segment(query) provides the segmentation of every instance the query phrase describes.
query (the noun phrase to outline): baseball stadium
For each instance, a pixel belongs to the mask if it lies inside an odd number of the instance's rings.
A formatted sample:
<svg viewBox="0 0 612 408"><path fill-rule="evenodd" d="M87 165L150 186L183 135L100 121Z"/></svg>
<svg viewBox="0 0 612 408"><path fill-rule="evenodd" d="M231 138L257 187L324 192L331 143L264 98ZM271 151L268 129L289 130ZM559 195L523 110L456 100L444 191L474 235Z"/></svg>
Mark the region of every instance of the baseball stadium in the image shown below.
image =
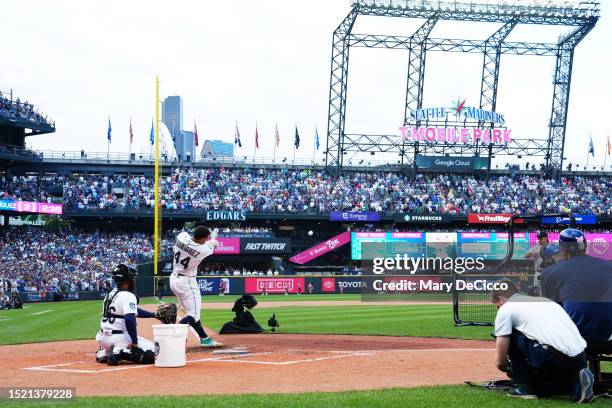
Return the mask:
<svg viewBox="0 0 612 408"><path fill-rule="evenodd" d="M612 408L612 156L609 122L612 54L609 2L548 0L281 0L85 2L28 0L3 4L3 71L0 77L0 403L2 407L57 406L82 407L312 407L559 407L585 403Z"/></svg>

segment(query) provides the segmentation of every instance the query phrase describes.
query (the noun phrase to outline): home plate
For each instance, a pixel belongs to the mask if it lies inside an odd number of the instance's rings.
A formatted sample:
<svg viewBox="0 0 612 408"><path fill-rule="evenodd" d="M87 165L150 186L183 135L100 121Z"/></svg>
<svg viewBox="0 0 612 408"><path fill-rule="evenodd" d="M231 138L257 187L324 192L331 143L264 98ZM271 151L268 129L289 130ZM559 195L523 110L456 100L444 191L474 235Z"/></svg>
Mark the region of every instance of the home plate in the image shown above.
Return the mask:
<svg viewBox="0 0 612 408"><path fill-rule="evenodd" d="M233 347L235 348L222 349L213 351L212 355L213 354L221 354L219 355L228 354L248 354L250 351L248 347Z"/></svg>

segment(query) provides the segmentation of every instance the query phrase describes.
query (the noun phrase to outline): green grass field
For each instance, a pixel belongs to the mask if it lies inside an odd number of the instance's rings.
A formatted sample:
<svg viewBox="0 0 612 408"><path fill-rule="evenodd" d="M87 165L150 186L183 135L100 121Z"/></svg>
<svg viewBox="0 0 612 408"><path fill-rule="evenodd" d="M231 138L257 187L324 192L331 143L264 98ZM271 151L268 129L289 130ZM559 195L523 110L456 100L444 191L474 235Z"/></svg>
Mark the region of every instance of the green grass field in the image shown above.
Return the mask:
<svg viewBox="0 0 612 408"><path fill-rule="evenodd" d="M272 314L276 313L281 332L291 333L338 334L354 334L408 336L446 337L469 339L490 339L491 327L454 327L452 319L452 306L443 304L439 305L399 305L391 303L387 305L370 305L366 304L351 306L289 306L265 308L256 308L252 311L256 319L264 324ZM76 302L29 304L25 310L0 311L0 344L13 344L93 338L99 326L101 301L80 301ZM232 319L231 304L224 310L204 308L202 315L203 324L218 332L224 323ZM282 301L286 299L302 299L310 296L271 296L261 301L269 302ZM317 299L314 294L311 300L327 300L321 294ZM341 299L350 301L353 295L344 295ZM154 303L155 299L143 299L143 303Z"/></svg>
<svg viewBox="0 0 612 408"><path fill-rule="evenodd" d="M571 406L568 400L516 401L493 392L470 388L465 386L406 388L359 392L252 395L212 396L106 398L88 397L65 403L32 403L0 401L2 407L58 406L77 407L171 407L180 405L184 408L193 406L220 407L306 407L313 406L342 407L403 407L407 406L432 407L450 406L455 407L548 407ZM274 312L279 320L281 332L288 333L353 334L446 337L472 339L490 339L491 327L453 327L451 305L377 305L335 306L288 306L254 309L255 318L264 324ZM81 301L56 303L28 304L26 310L0 311L0 345L79 339L92 339L99 326L100 301ZM211 296L204 298L204 310L202 316L204 324L216 330L233 317L230 303L236 298L232 296ZM304 295L300 296L270 296L264 299L259 298L260 302L271 302L301 300L359 300L359 295ZM206 302L229 302L226 310L206 310ZM601 399L591 405L595 407L611 407L610 401ZM156 303L155 298L143 299L141 303ZM604 369L611 371L612 367L608 365Z"/></svg>
<svg viewBox="0 0 612 408"><path fill-rule="evenodd" d="M362 294L324 294L302 295L281 295L257 296L258 301L273 302L298 301L336 301L340 300L347 301L360 301ZM208 295L202 297L203 304L210 303L225 302L232 303L240 296L234 295L219 296L217 295ZM172 296L167 299L174 299Z"/></svg>
<svg viewBox="0 0 612 408"><path fill-rule="evenodd" d="M294 295L296 294L286 295L279 294L264 296L258 296L258 299L271 302L280 301L338 301L351 301L376 302L387 301L391 302L398 301L419 302L417 301L438 302L452 302L452 294L434 293L411 293L409 294L387 294L383 295L373 294L368 294L364 295L358 294L332 294ZM238 296L234 295L220 296L216 295L208 295L202 297L203 303L216 302L234 302Z"/></svg>
<svg viewBox="0 0 612 408"><path fill-rule="evenodd" d="M402 388L368 391L328 393L280 394L214 396L148 397L90 397L78 398L74 401L61 403L47 402L2 402L2 407L79 407L96 408L100 407L117 408L151 408L178 407L184 408L197 407L213 407L230 408L245 407L254 408L317 407L336 408L353 407L357 408L396 407L438 407L471 408L475 407L514 408L531 407L538 408L568 407L575 406L567 399L544 399L527 401L511 399L500 393L472 388L465 386L440 386L436 387ZM610 407L610 400L598 399L589 406L597 408Z"/></svg>

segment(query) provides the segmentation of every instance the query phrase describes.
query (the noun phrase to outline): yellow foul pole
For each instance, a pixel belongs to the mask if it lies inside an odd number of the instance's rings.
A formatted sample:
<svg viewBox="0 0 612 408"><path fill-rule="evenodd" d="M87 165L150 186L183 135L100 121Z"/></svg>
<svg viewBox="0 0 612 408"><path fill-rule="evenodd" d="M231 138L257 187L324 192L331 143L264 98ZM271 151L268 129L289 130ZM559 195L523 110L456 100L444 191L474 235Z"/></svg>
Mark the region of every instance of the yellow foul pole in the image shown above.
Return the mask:
<svg viewBox="0 0 612 408"><path fill-rule="evenodd" d="M160 256L161 228L161 215L159 191L160 170L159 155L159 146L160 142L159 131L159 114L160 116L159 107L159 76L156 76L155 89L155 136L154 141L155 147L154 194L155 203L154 204L154 276L158 277L158 267ZM156 282L154 282L154 286L156 286Z"/></svg>

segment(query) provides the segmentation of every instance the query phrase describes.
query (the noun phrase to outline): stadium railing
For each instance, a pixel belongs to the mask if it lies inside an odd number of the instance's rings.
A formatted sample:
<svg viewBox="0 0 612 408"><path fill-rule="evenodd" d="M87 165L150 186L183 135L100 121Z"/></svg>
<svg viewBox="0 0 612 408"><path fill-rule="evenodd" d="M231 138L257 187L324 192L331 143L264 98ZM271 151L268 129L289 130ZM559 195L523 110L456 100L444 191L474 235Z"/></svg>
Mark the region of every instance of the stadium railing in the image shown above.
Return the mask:
<svg viewBox="0 0 612 408"><path fill-rule="evenodd" d="M326 165L324 157L310 158L289 158L281 156L277 157L252 157L240 155L232 157L221 157L207 158L197 157L190 162L173 160L162 157L162 164L176 166L188 166L192 165L201 166L276 166L282 167L287 166L313 166L318 168ZM68 151L44 150L39 153L48 161L68 163L80 162L85 163L95 162L117 164L154 164L154 156L150 153L134 153L112 152ZM344 168L375 170L386 170L404 168L407 166L401 166L396 162L386 160L350 161L344 163ZM609 174L612 170L612 163L605 167L601 165L587 165L580 164L573 166L571 171L566 172L573 174ZM540 174L542 170L525 170L519 169L518 173ZM491 169L492 173L506 173L510 170L504 168Z"/></svg>

